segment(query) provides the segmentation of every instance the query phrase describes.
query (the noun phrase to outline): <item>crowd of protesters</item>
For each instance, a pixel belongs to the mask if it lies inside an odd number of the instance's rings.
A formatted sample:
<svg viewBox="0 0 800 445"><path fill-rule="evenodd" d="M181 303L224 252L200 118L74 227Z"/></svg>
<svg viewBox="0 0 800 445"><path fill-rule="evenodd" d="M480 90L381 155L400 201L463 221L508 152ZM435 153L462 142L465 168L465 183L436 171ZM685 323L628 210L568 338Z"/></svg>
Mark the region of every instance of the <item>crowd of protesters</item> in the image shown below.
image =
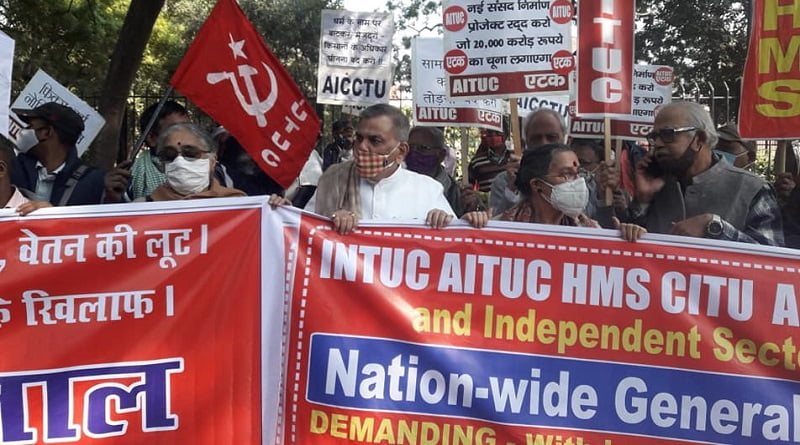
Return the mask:
<svg viewBox="0 0 800 445"><path fill-rule="evenodd" d="M292 187L285 191L262 171L232 135L219 126L211 134L191 122L189 113L180 105L170 100L160 107L150 106L140 118L140 131L147 134L135 160L123 162L107 173L91 167L80 160L75 144L85 127L74 109L52 102L33 109L12 109L27 125L14 143L0 140L0 208L12 208L24 216L42 207L259 195L270 195L271 205L294 205L329 218L337 232L348 234L366 219L418 219L437 229L460 217L477 228L484 227L490 219L523 222L618 229L625 240L635 241L647 232L800 248L800 197L798 169L778 175L775 185L750 171L756 157L755 147L741 139L732 123L717 128L706 109L694 102L675 102L662 107L655 119L653 130L641 144L626 143L618 162L607 162L599 141L567 138L567 128L562 117L551 109L536 109L523 119L522 156L514 154L505 131L481 130L481 144L466 169L470 186L463 186L453 176L453 159L442 130L431 127L411 127L405 114L388 104L366 107L357 121L341 120L333 124L333 142L313 151Z"/></svg>

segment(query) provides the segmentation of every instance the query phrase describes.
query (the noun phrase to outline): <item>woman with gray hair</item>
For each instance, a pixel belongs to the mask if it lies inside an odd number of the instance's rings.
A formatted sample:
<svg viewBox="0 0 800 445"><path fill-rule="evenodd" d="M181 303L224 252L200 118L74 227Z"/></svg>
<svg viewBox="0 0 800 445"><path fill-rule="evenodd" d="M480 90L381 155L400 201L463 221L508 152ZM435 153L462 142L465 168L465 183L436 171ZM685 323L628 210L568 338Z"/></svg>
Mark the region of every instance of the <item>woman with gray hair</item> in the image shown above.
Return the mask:
<svg viewBox="0 0 800 445"><path fill-rule="evenodd" d="M216 146L209 135L195 124L189 123L177 123L168 127L160 134L156 150L157 166L166 174L166 182L157 188L149 195L136 201L159 201L222 197L245 196L245 193L237 189L222 186L214 175L214 167L217 161L216 156Z"/></svg>

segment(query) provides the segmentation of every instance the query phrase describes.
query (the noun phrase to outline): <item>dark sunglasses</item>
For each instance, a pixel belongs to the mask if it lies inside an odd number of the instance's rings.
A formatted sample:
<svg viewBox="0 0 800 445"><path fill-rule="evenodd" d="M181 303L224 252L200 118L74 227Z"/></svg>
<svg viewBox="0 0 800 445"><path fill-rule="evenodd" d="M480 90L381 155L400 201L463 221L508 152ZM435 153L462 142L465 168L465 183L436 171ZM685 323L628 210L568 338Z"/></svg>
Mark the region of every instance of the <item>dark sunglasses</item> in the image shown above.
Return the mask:
<svg viewBox="0 0 800 445"><path fill-rule="evenodd" d="M646 135L647 142L651 144L655 143L656 139L659 138L665 143L670 143L674 142L676 134L697 130L697 128L692 126L687 127L671 128L663 128L657 131L652 131Z"/></svg>

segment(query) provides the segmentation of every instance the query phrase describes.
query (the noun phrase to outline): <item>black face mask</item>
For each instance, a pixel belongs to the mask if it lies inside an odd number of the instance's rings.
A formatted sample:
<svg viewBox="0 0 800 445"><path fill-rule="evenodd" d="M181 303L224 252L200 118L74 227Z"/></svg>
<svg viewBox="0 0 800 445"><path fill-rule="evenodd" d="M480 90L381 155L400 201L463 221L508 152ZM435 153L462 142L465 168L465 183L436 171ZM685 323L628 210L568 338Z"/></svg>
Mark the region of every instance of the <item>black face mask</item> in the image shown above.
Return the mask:
<svg viewBox="0 0 800 445"><path fill-rule="evenodd" d="M695 140L696 136L695 135L689 143L683 154L678 158L659 159L658 163L665 173L675 177L680 177L684 175L693 164L696 158L698 152L690 147Z"/></svg>

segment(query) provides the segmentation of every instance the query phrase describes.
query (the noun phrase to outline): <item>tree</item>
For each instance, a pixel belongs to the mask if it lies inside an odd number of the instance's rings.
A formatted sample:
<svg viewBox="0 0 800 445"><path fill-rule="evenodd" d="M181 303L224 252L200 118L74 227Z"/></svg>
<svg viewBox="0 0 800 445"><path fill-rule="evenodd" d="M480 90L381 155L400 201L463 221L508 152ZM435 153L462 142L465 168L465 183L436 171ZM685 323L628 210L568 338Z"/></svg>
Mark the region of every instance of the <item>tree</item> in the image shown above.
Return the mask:
<svg viewBox="0 0 800 445"><path fill-rule="evenodd" d="M107 169L113 166L117 156L122 119L128 95L141 61L153 27L165 0L131 0L131 2L113 52L111 56L111 62L101 91L99 111L106 120L106 124L93 145L90 155L94 165Z"/></svg>
<svg viewBox="0 0 800 445"><path fill-rule="evenodd" d="M692 2L677 0L638 0L637 5L640 28L636 35L636 51L638 60L652 64L667 65L674 68L678 84L684 83L684 90L689 96L701 94L693 88L697 84L702 91L724 91L726 84L731 91L736 91L745 64L748 40L749 5L728 0L699 0ZM723 110L718 110L717 120L721 122L731 117L721 115Z"/></svg>

